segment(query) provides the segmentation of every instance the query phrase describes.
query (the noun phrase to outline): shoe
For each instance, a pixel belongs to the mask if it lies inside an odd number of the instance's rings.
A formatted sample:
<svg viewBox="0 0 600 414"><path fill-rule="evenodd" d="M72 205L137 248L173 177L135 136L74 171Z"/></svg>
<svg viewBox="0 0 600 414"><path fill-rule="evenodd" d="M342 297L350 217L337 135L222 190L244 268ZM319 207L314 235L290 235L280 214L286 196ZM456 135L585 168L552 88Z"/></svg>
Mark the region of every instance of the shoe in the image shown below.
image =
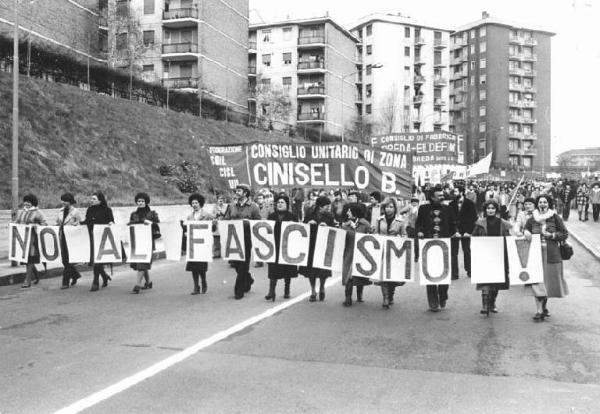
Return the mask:
<svg viewBox="0 0 600 414"><path fill-rule="evenodd" d="M309 298L309 302L315 302L316 300L316 294L311 294Z"/></svg>
<svg viewBox="0 0 600 414"><path fill-rule="evenodd" d="M290 298L290 294L289 293L285 293L287 294L284 294L283 298L285 299L289 299Z"/></svg>
<svg viewBox="0 0 600 414"><path fill-rule="evenodd" d="M234 300L239 300L243 298L244 296L244 294L235 294L234 298L236 299Z"/></svg>
<svg viewBox="0 0 600 414"><path fill-rule="evenodd" d="M141 287L137 285L135 286L134 287L132 291L133 294L139 294L140 292Z"/></svg>
<svg viewBox="0 0 600 414"><path fill-rule="evenodd" d="M68 289L69 287L69 285L63 285L59 288L62 289Z"/></svg>
<svg viewBox="0 0 600 414"><path fill-rule="evenodd" d="M205 294L207 291L207 285L203 285L201 291L202 294Z"/></svg>
<svg viewBox="0 0 600 414"><path fill-rule="evenodd" d="M250 281L249 281L247 289L246 288L245 293L249 293L254 282L254 280L250 275Z"/></svg>
<svg viewBox="0 0 600 414"><path fill-rule="evenodd" d="M200 289L199 287L195 287L191 293L191 295L198 295L200 293Z"/></svg>
<svg viewBox="0 0 600 414"><path fill-rule="evenodd" d="M153 285L153 282L146 282L143 287L140 288L142 289L152 289Z"/></svg>
<svg viewBox="0 0 600 414"><path fill-rule="evenodd" d="M430 306L429 311L434 312L439 312L440 310L437 306L435 307L431 307Z"/></svg>
<svg viewBox="0 0 600 414"><path fill-rule="evenodd" d="M82 276L80 275L76 276L76 277L72 279L71 284L71 286L75 286L77 284L77 280Z"/></svg>
<svg viewBox="0 0 600 414"><path fill-rule="evenodd" d="M343 306L348 307L352 306L352 299L348 297L348 299L347 297L343 303Z"/></svg>
<svg viewBox="0 0 600 414"><path fill-rule="evenodd" d="M92 286L90 290L92 292L97 291L99 290L99 286L96 284L92 285Z"/></svg>
<svg viewBox="0 0 600 414"><path fill-rule="evenodd" d="M108 286L108 281L110 280L111 282L112 278L109 276L108 275L105 279L103 276L103 282L102 286L103 288Z"/></svg>
<svg viewBox="0 0 600 414"><path fill-rule="evenodd" d="M325 297L325 291L320 291L319 294L319 301L324 301Z"/></svg>
<svg viewBox="0 0 600 414"><path fill-rule="evenodd" d="M40 280L38 276L35 276L37 277L33 280L33 284L36 285L38 284Z"/></svg>
<svg viewBox="0 0 600 414"><path fill-rule="evenodd" d="M23 288L29 288L31 287L31 283L27 283L25 284L24 284L20 287Z"/></svg>
<svg viewBox="0 0 600 414"><path fill-rule="evenodd" d="M262 262L256 262L254 265L255 268L259 268L264 266L264 263Z"/></svg>
<svg viewBox="0 0 600 414"><path fill-rule="evenodd" d="M363 302L362 295L357 295L356 303L357 302L363 303L361 302Z"/></svg>
<svg viewBox="0 0 600 414"><path fill-rule="evenodd" d="M533 320L536 322L544 321L544 314L542 313L537 313L533 316Z"/></svg>
<svg viewBox="0 0 600 414"><path fill-rule="evenodd" d="M442 309L446 307L447 300L445 298L444 300L440 300L439 305L441 309L442 307Z"/></svg>
<svg viewBox="0 0 600 414"><path fill-rule="evenodd" d="M544 308L542 314L544 317L545 318L551 317L550 316L550 314L547 308Z"/></svg>
<svg viewBox="0 0 600 414"><path fill-rule="evenodd" d="M388 301L388 303L390 306L394 305L394 299L392 298L391 297Z"/></svg>
<svg viewBox="0 0 600 414"><path fill-rule="evenodd" d="M265 300L274 302L276 297L275 293L271 294L269 294L265 296Z"/></svg>

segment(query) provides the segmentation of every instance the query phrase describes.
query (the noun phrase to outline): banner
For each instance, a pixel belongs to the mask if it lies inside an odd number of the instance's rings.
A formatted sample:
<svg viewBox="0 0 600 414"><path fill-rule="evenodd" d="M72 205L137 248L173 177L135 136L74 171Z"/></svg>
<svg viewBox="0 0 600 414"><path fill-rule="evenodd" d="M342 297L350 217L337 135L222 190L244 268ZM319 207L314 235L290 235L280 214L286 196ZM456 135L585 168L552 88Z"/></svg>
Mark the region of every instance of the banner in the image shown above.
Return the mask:
<svg viewBox="0 0 600 414"><path fill-rule="evenodd" d="M167 260L174 261L178 261L181 259L182 251L182 244L183 230L180 222L166 222L164 223L160 223L161 236L162 242L163 240Z"/></svg>
<svg viewBox="0 0 600 414"><path fill-rule="evenodd" d="M122 256L121 235L118 231L114 232L111 225L93 225L93 238L94 242L93 247L93 262L101 264L104 263L117 263L122 261ZM69 246L69 257L71 250ZM68 260L72 261L70 256Z"/></svg>
<svg viewBox="0 0 600 414"><path fill-rule="evenodd" d="M10 223L9 232L9 243L10 249L9 256L9 260L22 263L26 263L28 260L31 243L32 226L30 225Z"/></svg>
<svg viewBox="0 0 600 414"><path fill-rule="evenodd" d="M115 227L114 231L119 234L122 241L123 249L125 253L127 263L150 263L152 256L152 233L150 225L142 224L133 224L125 227L123 234L123 230L117 226L112 226Z"/></svg>
<svg viewBox="0 0 600 414"><path fill-rule="evenodd" d="M308 260L310 241L310 225L296 222L282 222L279 259L279 263L284 264L301 266L305 266L308 264Z"/></svg>
<svg viewBox="0 0 600 414"><path fill-rule="evenodd" d="M231 221L218 221L218 228L220 236L221 250L222 259L229 260L244 261L246 256L244 242L244 229L242 220L233 220Z"/></svg>
<svg viewBox="0 0 600 414"><path fill-rule="evenodd" d="M480 283L484 284L491 283L505 283L504 244L504 237L471 237L471 283L474 284Z"/></svg>
<svg viewBox="0 0 600 414"><path fill-rule="evenodd" d="M378 149L406 154L413 154L413 165L422 165L457 164L459 153L459 139L458 135L445 131L434 131L432 132L408 133L396 133L374 136L369 139L371 146Z"/></svg>
<svg viewBox="0 0 600 414"><path fill-rule="evenodd" d="M40 254L40 259L41 263L59 263L62 261L60 241L59 226L40 226L37 228L38 234L38 250Z"/></svg>
<svg viewBox="0 0 600 414"><path fill-rule="evenodd" d="M450 249L450 238L442 239L423 239L419 240L419 263L420 285L449 285L451 281L450 260L451 260Z"/></svg>
<svg viewBox="0 0 600 414"><path fill-rule="evenodd" d="M543 271L543 263L541 243L541 239L539 234L534 234L529 241L523 238L515 237L506 237L506 242L509 265L509 275L510 285L520 285L538 283L544 282Z"/></svg>
<svg viewBox="0 0 600 414"><path fill-rule="evenodd" d="M386 195L392 195L402 198L409 198L411 193L412 158L411 154L391 152L358 144L338 143L315 144L311 143L256 143L221 146L209 146L208 150L217 186L233 189L240 183L245 183L255 188L269 187L274 188L355 188L367 192L378 191Z"/></svg>
<svg viewBox="0 0 600 414"><path fill-rule="evenodd" d="M85 263L90 261L90 254L91 246L90 235L87 226L64 226L63 230L65 237L70 263Z"/></svg>
<svg viewBox="0 0 600 414"><path fill-rule="evenodd" d="M213 262L213 244L214 240L212 230L212 220L207 220L205 221L189 221L185 223L187 230L187 240L186 261L191 262Z"/></svg>
<svg viewBox="0 0 600 414"><path fill-rule="evenodd" d="M315 245L312 267L341 272L343 268L343 259L345 247L346 234L345 230L324 226L317 226L316 244Z"/></svg>
<svg viewBox="0 0 600 414"><path fill-rule="evenodd" d="M252 247L252 257L255 262L276 263L277 259L274 230L275 225L275 221L259 220L250 220L251 237Z"/></svg>

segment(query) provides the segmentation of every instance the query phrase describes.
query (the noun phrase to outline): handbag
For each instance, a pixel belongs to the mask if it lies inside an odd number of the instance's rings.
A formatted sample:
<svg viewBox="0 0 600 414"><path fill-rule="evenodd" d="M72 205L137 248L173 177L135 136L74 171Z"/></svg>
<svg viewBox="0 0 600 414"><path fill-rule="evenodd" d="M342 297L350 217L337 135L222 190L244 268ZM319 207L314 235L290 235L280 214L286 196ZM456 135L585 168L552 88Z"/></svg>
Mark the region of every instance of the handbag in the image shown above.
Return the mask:
<svg viewBox="0 0 600 414"><path fill-rule="evenodd" d="M159 225L156 223L152 223L151 227L152 233L152 237L153 239L157 239L161 238L161 234Z"/></svg>
<svg viewBox="0 0 600 414"><path fill-rule="evenodd" d="M560 249L560 253L562 261L563 260L568 260L573 256L574 252L573 248L570 244L565 241L564 241L562 242L561 242L559 247Z"/></svg>

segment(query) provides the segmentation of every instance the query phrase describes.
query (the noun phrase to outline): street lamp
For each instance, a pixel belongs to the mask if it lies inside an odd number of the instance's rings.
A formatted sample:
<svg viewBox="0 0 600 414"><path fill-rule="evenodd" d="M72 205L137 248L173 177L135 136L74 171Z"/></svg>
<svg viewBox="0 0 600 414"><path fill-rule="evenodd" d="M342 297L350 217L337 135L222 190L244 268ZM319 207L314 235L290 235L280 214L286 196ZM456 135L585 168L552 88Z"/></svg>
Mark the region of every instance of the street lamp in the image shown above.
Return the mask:
<svg viewBox="0 0 600 414"><path fill-rule="evenodd" d="M342 75L341 82L341 141L344 142L344 130L345 132L344 123L344 80L348 77L356 74L363 71L365 69L363 68L345 75ZM383 64L378 63L371 65L371 69L377 69L383 67Z"/></svg>
<svg viewBox="0 0 600 414"><path fill-rule="evenodd" d="M18 207L18 150L18 133L19 111L18 107L19 83L19 63L18 38L19 34L18 29L18 0L14 0L14 12L13 57L13 106L12 129L12 173L11 184L12 210L13 218L16 218Z"/></svg>

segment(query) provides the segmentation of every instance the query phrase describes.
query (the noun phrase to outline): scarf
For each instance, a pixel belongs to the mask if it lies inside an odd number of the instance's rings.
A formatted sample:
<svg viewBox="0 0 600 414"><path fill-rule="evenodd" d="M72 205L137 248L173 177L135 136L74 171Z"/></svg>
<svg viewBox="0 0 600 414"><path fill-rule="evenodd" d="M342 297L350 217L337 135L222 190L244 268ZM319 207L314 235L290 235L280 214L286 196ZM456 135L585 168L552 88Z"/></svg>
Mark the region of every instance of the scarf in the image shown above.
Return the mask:
<svg viewBox="0 0 600 414"><path fill-rule="evenodd" d="M546 213L542 213L537 209L536 208L533 212L533 216L534 220L538 223L542 223L544 222L555 214L555 211L551 209L548 209Z"/></svg>

